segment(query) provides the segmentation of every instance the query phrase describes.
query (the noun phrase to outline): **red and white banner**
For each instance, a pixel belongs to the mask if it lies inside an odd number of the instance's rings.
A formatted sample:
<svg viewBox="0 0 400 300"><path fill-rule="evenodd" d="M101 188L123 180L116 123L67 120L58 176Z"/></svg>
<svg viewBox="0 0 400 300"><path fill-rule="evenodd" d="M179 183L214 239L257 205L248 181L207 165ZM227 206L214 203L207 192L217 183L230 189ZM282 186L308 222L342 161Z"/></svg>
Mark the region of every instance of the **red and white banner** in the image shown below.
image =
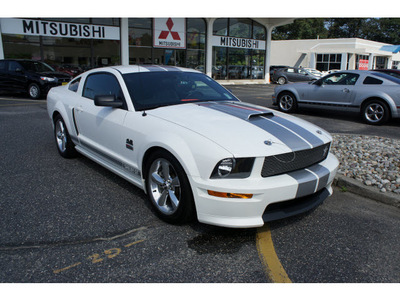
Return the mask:
<svg viewBox="0 0 400 300"><path fill-rule="evenodd" d="M186 23L184 18L154 18L154 27L153 38L154 36L153 46L157 48L165 48L186 49Z"/></svg>
<svg viewBox="0 0 400 300"><path fill-rule="evenodd" d="M368 68L369 60L361 59L359 60L358 69L361 70L368 70Z"/></svg>

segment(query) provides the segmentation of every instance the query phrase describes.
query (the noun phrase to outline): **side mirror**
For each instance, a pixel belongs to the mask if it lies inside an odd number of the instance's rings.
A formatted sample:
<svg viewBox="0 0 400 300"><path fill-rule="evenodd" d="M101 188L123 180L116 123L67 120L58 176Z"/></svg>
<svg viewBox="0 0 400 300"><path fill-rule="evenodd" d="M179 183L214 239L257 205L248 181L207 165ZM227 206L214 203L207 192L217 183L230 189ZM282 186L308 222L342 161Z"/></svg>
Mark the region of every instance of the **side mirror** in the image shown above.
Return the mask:
<svg viewBox="0 0 400 300"><path fill-rule="evenodd" d="M322 80L314 80L316 81L312 81L312 84L319 85L317 86L322 86Z"/></svg>
<svg viewBox="0 0 400 300"><path fill-rule="evenodd" d="M119 108L123 107L123 101L119 100L116 99L115 95L96 95L94 99L94 104L97 106L110 107L115 108Z"/></svg>

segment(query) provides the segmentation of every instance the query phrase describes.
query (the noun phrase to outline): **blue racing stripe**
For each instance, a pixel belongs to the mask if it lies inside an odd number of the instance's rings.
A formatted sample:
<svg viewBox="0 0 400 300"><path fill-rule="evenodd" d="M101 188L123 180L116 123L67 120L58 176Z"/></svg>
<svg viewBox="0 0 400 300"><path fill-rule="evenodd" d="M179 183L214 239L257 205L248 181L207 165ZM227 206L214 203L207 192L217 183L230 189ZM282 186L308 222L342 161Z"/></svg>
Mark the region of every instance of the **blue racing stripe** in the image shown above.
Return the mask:
<svg viewBox="0 0 400 300"><path fill-rule="evenodd" d="M255 125L273 135L287 145L292 151L296 151L300 150L309 149L311 148L310 144L309 144L297 135L285 128L280 125L273 122L267 118L259 117L255 117L250 120L250 123ZM271 118L274 119L274 117Z"/></svg>
<svg viewBox="0 0 400 300"><path fill-rule="evenodd" d="M303 138L309 142L313 147L317 147L323 145L324 141L320 139L314 134L306 129L295 123L282 117L278 116L273 116L272 120L284 126L300 135Z"/></svg>
<svg viewBox="0 0 400 300"><path fill-rule="evenodd" d="M201 104L199 105L206 107L234 116L247 121L269 133L281 141L293 151L308 149L312 148L312 146L321 145L324 143L316 137L314 140L311 136L313 134L299 126L296 127L294 124L280 117L274 116L271 110L255 107L238 102L213 102ZM304 138L301 133L305 133L308 138ZM267 117L261 116L264 114L272 114ZM281 122L287 125L289 126L282 125ZM299 134L298 131L302 131Z"/></svg>

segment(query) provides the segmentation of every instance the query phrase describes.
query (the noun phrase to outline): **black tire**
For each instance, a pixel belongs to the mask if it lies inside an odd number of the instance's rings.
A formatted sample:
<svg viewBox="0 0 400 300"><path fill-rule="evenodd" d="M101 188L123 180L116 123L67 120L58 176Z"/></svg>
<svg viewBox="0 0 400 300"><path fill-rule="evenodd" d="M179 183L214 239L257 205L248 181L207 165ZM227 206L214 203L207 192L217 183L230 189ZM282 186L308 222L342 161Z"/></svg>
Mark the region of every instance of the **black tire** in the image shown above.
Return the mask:
<svg viewBox="0 0 400 300"><path fill-rule="evenodd" d="M277 82L279 85L283 85L287 83L287 81L285 77L279 77L277 81Z"/></svg>
<svg viewBox="0 0 400 300"><path fill-rule="evenodd" d="M286 113L292 113L296 111L297 109L297 100L295 96L292 93L288 92L284 92L278 95L278 105L280 110Z"/></svg>
<svg viewBox="0 0 400 300"><path fill-rule="evenodd" d="M193 220L195 216L195 207L191 187L186 174L183 168L176 158L170 152L160 150L153 153L147 161L145 168L146 189L150 202L160 219L172 224L182 224Z"/></svg>
<svg viewBox="0 0 400 300"><path fill-rule="evenodd" d="M374 125L381 125L387 122L390 118L390 111L388 106L384 101L377 99L372 99L374 100L370 100L364 104L363 105L361 111L361 115L363 119L367 124Z"/></svg>
<svg viewBox="0 0 400 300"><path fill-rule="evenodd" d="M41 90L38 84L34 83L31 83L28 87L28 93L30 97L30 98L35 99L39 99L41 95Z"/></svg>
<svg viewBox="0 0 400 300"><path fill-rule="evenodd" d="M61 115L57 115L54 119L54 135L57 148L58 151L61 156L65 158L72 158L76 157L78 153L75 149L75 146L71 139L64 121Z"/></svg>

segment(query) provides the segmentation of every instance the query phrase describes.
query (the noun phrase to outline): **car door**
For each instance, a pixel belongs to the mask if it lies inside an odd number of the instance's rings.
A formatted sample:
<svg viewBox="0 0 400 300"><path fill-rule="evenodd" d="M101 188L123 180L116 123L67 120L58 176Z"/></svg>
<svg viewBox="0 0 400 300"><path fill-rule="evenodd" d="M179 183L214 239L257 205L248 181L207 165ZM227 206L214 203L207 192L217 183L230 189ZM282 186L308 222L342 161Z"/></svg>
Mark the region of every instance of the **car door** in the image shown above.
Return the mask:
<svg viewBox="0 0 400 300"><path fill-rule="evenodd" d="M123 125L126 116L128 112L126 107L125 98L118 80L113 74L105 72L101 72L88 75L84 84L82 94L74 109L75 113L75 118L80 145L87 150L91 151L94 155L99 156L113 164L121 168L121 156L126 146L127 129ZM119 108L107 106L96 106L94 102L95 96L115 96L115 99L123 100L124 106Z"/></svg>
<svg viewBox="0 0 400 300"><path fill-rule="evenodd" d="M306 88L304 88L301 97L304 101L309 102L309 104L330 104L343 106L344 105L351 105L356 95L355 85L358 79L359 75L354 73L346 73L336 72L317 81L310 85Z"/></svg>
<svg viewBox="0 0 400 300"><path fill-rule="evenodd" d="M288 80L288 81L292 82L296 82L297 81L297 77L296 70L293 68L289 68L285 69L284 73L286 76Z"/></svg>
<svg viewBox="0 0 400 300"><path fill-rule="evenodd" d="M13 91L25 91L27 87L27 76L26 76L24 68L22 67L20 63L12 60L8 62L8 81L9 89Z"/></svg>

